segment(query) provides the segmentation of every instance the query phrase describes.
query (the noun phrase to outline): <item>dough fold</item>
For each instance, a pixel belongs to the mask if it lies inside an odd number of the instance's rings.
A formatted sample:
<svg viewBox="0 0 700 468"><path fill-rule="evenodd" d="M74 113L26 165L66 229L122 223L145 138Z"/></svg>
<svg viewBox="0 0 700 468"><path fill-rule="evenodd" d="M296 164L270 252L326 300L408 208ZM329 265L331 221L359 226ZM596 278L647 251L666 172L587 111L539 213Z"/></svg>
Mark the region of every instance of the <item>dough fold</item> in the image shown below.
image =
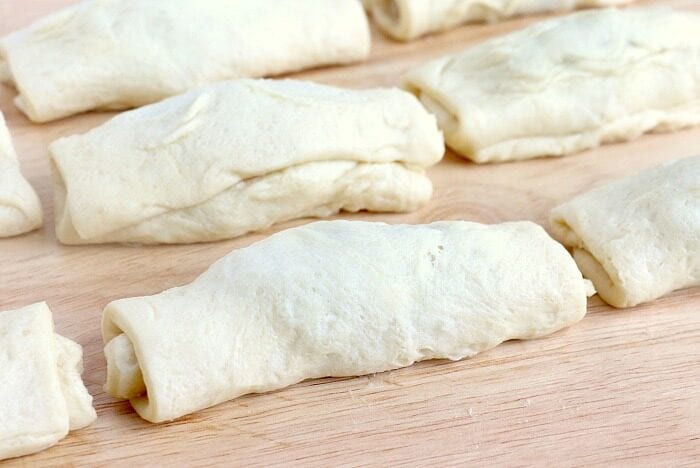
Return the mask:
<svg viewBox="0 0 700 468"><path fill-rule="evenodd" d="M56 234L61 242L71 244L114 242L155 243L204 242L230 238L280 222L301 217L325 217L343 210L412 211L426 203L432 195L432 186L424 171L443 157L444 142L434 117L425 111L413 95L397 89L347 90L300 81L238 80L211 85L118 116L86 134L57 140L50 147L55 177Z"/></svg>
<svg viewBox="0 0 700 468"><path fill-rule="evenodd" d="M669 132L700 123L700 14L651 7L625 10L606 9L586 11L534 24L518 32L492 39L455 55L443 57L409 71L404 80L404 87L414 93L438 119L448 145L459 154L478 163L518 160L544 156L560 156L596 147L605 143L632 140L647 132Z"/></svg>
<svg viewBox="0 0 700 468"><path fill-rule="evenodd" d="M700 285L700 155L666 164L614 182L578 196L554 209L551 215L551 229L554 236L573 251L573 255L584 276L592 280L601 298L614 307L629 307L658 298L674 290Z"/></svg>
<svg viewBox="0 0 700 468"><path fill-rule="evenodd" d="M466 23L498 21L516 16L531 14L568 11L578 8L589 8L604 7L627 4L635 0L436 0L364 0L365 7L371 14L376 24L387 34L396 40L409 41L427 34L449 30Z"/></svg>
<svg viewBox="0 0 700 468"><path fill-rule="evenodd" d="M151 296L117 300L108 305L103 314L103 335L108 366L106 392L121 398L128 398L139 415L152 423L170 420L243 395L279 389L303 380L331 376L352 376L392 370L426 359L463 359L512 339L532 339L544 336L579 321L585 314L590 282L584 280L568 252L532 222L518 222L490 226L460 221L440 222L428 225L390 225L379 223L335 221L319 222L284 231L220 259L192 283Z"/></svg>
<svg viewBox="0 0 700 468"><path fill-rule="evenodd" d="M21 173L19 164L3 114L0 111L0 238L18 235L34 230L41 226L43 221L43 215L39 199L34 190Z"/></svg>
<svg viewBox="0 0 700 468"><path fill-rule="evenodd" d="M0 77L15 85L19 94L15 103L33 122L44 122L95 109L124 109L148 104L204 84L228 79L270 76L322 65L348 63L364 59L369 55L370 39L366 17L359 0L94 0L82 2L39 20L30 26L0 39Z"/></svg>
<svg viewBox="0 0 700 468"><path fill-rule="evenodd" d="M79 345L66 338L54 333L51 312L44 302L16 310L0 312L0 373L3 377L0 386L0 459L12 458L37 452L52 446L68 434L69 430L80 429L92 423L96 418L91 398L81 379L82 367L82 350Z"/></svg>

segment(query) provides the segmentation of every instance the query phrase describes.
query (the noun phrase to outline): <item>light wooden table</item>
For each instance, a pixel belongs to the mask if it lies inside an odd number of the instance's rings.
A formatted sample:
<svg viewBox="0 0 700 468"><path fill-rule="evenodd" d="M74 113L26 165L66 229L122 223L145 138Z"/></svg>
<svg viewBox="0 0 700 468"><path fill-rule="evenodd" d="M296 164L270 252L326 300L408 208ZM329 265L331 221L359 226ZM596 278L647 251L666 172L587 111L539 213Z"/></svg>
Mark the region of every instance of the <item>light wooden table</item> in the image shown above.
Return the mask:
<svg viewBox="0 0 700 468"><path fill-rule="evenodd" d="M42 126L30 124L11 104L12 91L0 86L0 107L6 114L26 174L40 194L47 216L43 230L22 237L0 241L0 307L6 310L46 299L54 312L57 330L82 344L85 351L85 381L94 398L99 418L90 428L73 433L53 448L8 465L192 465L221 464L238 466L288 464L319 466L425 464L585 466L598 465L700 466L700 288L677 292L650 304L626 310L613 310L594 297L582 323L540 341L510 342L473 359L460 362L426 362L404 369L366 377L308 381L274 393L244 397L167 424L151 425L138 418L127 403L114 400L101 390L106 373L99 328L101 309L112 299L153 293L191 281L215 259L298 222L231 241L204 245L139 248L119 246L67 247L55 243L46 145L59 136L82 132L108 119L108 114L85 115ZM549 210L556 204L601 183L665 161L700 153L700 128L671 135L646 136L629 144L615 145L569 157L480 167L450 155L429 173L437 187L433 202L412 215L351 215L346 218L418 223L442 219L465 219L491 223L525 218L544 224ZM398 84L401 73L415 64L527 24L533 17L490 26L471 26L409 44L392 43L375 33L373 55L367 63L350 67L322 69L297 75L322 82L357 87ZM0 0L0 36L35 19L72 1L68 0ZM700 10L698 0L671 0L650 2Z"/></svg>

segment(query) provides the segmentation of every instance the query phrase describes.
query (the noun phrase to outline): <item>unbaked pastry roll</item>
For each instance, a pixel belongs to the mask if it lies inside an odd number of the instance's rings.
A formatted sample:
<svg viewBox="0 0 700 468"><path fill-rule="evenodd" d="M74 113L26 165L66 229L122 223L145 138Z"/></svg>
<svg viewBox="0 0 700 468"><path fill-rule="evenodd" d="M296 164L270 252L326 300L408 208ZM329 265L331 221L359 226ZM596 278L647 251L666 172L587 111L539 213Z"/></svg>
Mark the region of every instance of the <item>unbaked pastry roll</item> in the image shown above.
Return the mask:
<svg viewBox="0 0 700 468"><path fill-rule="evenodd" d="M612 9L580 12L572 15L535 24L518 32L490 40L458 54L441 58L410 71L405 79L405 87L415 93L427 108L437 116L448 145L461 155L479 163L526 159L541 156L560 156L595 147L603 143L635 139L645 132L669 132L700 123L700 15L665 9L641 9L619 10Z"/></svg>
<svg viewBox="0 0 700 468"><path fill-rule="evenodd" d="M106 391L119 398L128 398L141 417L153 422L167 421L245 394L276 390L303 380L331 376L353 376L390 370L428 359L461 359L491 348L506 340L540 338L579 321L585 315L590 283L584 280L568 252L532 222L518 222L490 226L460 221L440 222L428 225L389 225L381 223L337 221L315 223L284 231L222 258L192 283L154 296L116 300L107 306L102 317L108 372Z"/></svg>
<svg viewBox="0 0 700 468"><path fill-rule="evenodd" d="M151 103L203 84L227 79L269 76L321 65L346 63L364 59L369 53L370 39L366 16L358 0L95 0L82 2L39 20L27 28L0 39L0 76L16 86L19 93L15 104L34 122L43 122L94 109L123 109Z"/></svg>
<svg viewBox="0 0 700 468"><path fill-rule="evenodd" d="M82 349L77 343L54 333L51 312L44 302L16 310L0 312L0 431L0 459L12 458L37 452L52 446L67 435L70 430L76 430L91 424L96 418L91 398L81 379L82 367Z"/></svg>
<svg viewBox="0 0 700 468"><path fill-rule="evenodd" d="M700 155L653 168L636 175L622 179L580 195L553 210L551 218L551 226L554 236L572 250L574 258L585 276L593 281L601 298L615 307L628 307L660 297L674 290L700 285Z"/></svg>
<svg viewBox="0 0 700 468"><path fill-rule="evenodd" d="M183 243L211 241L229 238L295 218L328 216L342 210L413 211L431 198L432 186L423 169L441 160L445 146L435 120L411 94L395 89L347 90L301 81L241 80L216 84L120 115L84 135L60 139L49 147L55 169L56 230L59 241L69 244L113 242L154 243Z"/></svg>
<svg viewBox="0 0 700 468"><path fill-rule="evenodd" d="M0 237L8 237L31 231L41 226L43 217L40 201L34 190L21 173L19 164L3 114L0 111Z"/></svg>
<svg viewBox="0 0 700 468"><path fill-rule="evenodd" d="M635 0L364 0L365 7L372 15L375 22L385 33L398 40L407 41L415 39L426 34L452 29L462 24L476 22L496 21L520 15L565 11L577 8L593 8L627 4Z"/></svg>

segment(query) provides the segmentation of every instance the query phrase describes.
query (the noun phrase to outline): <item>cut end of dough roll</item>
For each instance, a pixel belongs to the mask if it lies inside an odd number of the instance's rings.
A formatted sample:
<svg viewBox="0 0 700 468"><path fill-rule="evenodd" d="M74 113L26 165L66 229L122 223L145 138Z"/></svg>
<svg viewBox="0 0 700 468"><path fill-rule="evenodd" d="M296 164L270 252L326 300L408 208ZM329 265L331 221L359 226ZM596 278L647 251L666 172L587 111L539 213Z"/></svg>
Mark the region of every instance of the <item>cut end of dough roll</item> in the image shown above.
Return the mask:
<svg viewBox="0 0 700 468"><path fill-rule="evenodd" d="M401 18L401 14L400 9L395 0L380 0L376 2L376 11L382 15L386 20L392 23L396 24L400 23Z"/></svg>
<svg viewBox="0 0 700 468"><path fill-rule="evenodd" d="M380 4L380 8L386 12L387 16L391 18L396 21L400 20L401 14L400 8L396 0L382 0L378 2Z"/></svg>
<svg viewBox="0 0 700 468"><path fill-rule="evenodd" d="M630 307L633 304L629 304L624 290L612 279L603 266L591 253L584 249L580 248L575 248L572 253L575 260L584 277L590 279L593 283L598 294L606 303L618 308Z"/></svg>
<svg viewBox="0 0 700 468"><path fill-rule="evenodd" d="M607 303L618 308L629 307L635 304L630 304L624 289L607 271L602 263L597 260L586 247L584 243L563 217L555 213L550 220L550 224L553 236L564 245L571 250L572 255L579 269L590 285L591 281L593 293L589 297L596 293Z"/></svg>
<svg viewBox="0 0 700 468"><path fill-rule="evenodd" d="M119 322L119 315L128 311L137 309L142 312L143 305L140 301L120 300L109 304L103 313L102 333L106 343L104 350L107 363L107 377L104 389L108 394L120 399L127 399L140 417L150 422L157 423L169 420L158 413L161 407L157 401L157 393L149 390L148 375L144 375L139 359L138 339L132 337L133 330Z"/></svg>
<svg viewBox="0 0 700 468"><path fill-rule="evenodd" d="M419 90L415 90L414 95L415 93L423 105L427 110L436 116L440 128L447 133L451 133L457 131L459 127L459 120L457 116L449 110L436 99L425 93Z"/></svg>
<svg viewBox="0 0 700 468"><path fill-rule="evenodd" d="M88 426L97 419L96 411L92 405L93 399L83 384L81 376L83 372L83 353L80 345L56 333L54 337L57 356L58 373L62 391L68 410L70 430L77 430Z"/></svg>
<svg viewBox="0 0 700 468"><path fill-rule="evenodd" d="M408 17L402 10L400 3L396 0L377 0L369 2L369 9L375 21L381 28L385 32L394 39L402 41L407 41L413 38L411 31L407 23Z"/></svg>
<svg viewBox="0 0 700 468"><path fill-rule="evenodd" d="M147 390L134 348L129 338L124 334L120 334L108 342L104 349L107 362L107 381L104 387L106 392L115 397L125 399L131 399L145 395Z"/></svg>
<svg viewBox="0 0 700 468"><path fill-rule="evenodd" d="M416 96L424 107L437 118L439 128L442 130L447 144L459 155L477 162L486 162L478 160L476 151L471 146L464 144L460 144L459 140L466 142L468 139L461 138L459 139L454 138L453 135L460 134L460 121L458 115L451 111L437 99L421 90L406 83L405 88Z"/></svg>

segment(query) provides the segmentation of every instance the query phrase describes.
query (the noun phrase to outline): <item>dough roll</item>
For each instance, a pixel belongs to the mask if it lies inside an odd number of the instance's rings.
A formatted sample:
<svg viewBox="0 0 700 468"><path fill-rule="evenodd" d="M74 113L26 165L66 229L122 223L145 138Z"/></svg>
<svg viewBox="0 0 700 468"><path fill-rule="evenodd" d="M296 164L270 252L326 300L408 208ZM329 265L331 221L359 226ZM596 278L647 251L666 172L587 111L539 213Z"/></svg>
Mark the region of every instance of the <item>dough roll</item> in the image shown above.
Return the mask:
<svg viewBox="0 0 700 468"><path fill-rule="evenodd" d="M0 312L0 374L2 378L0 385L0 460L34 453L50 447L67 435L69 431L82 428L92 423L96 418L91 398L81 379L82 367L82 350L79 345L68 339L54 333L51 312L44 302L16 310Z"/></svg>
<svg viewBox="0 0 700 468"><path fill-rule="evenodd" d="M554 236L572 250L574 258L585 276L593 281L601 298L614 307L629 307L658 298L674 290L700 285L700 155L653 168L582 194L554 209L551 216L551 228Z"/></svg>
<svg viewBox="0 0 700 468"><path fill-rule="evenodd" d="M492 22L522 15L541 13L566 11L581 8L605 7L630 3L635 0L436 0L364 0L365 7L371 14L376 24L387 34L396 40L409 41L427 34L452 29L462 24L476 22Z"/></svg>
<svg viewBox="0 0 700 468"><path fill-rule="evenodd" d="M332 220L285 230L249 247L230 253L189 285L171 289L157 295L116 300L107 306L103 314L103 334L108 370L106 392L129 400L141 417L153 422L167 421L245 394L271 391L308 379L330 376L352 376L392 370L426 359L463 359L493 347L506 340L539 338L577 322L585 315L590 283L584 280L568 252L532 222L517 222L491 226L459 221L414 226Z"/></svg>
<svg viewBox="0 0 700 468"><path fill-rule="evenodd" d="M21 173L19 164L3 114L0 111L0 238L13 236L34 230L41 226L43 221L43 215L39 199L34 190Z"/></svg>
<svg viewBox="0 0 700 468"><path fill-rule="evenodd" d="M329 216L343 210L412 211L429 201L433 188L423 169L441 160L445 145L435 120L411 94L395 89L347 90L299 81L241 80L210 85L118 116L86 134L57 140L50 147L55 173L56 230L59 241L69 244L113 242L162 243L202 242L230 238L293 218Z"/></svg>
<svg viewBox="0 0 700 468"><path fill-rule="evenodd" d="M358 0L94 0L82 2L39 20L27 28L10 34L0 40L0 78L15 85L19 94L15 103L33 122L44 122L95 109L124 109L152 103L200 85L228 79L270 76L322 65L346 63L365 59L369 53L370 39L366 16Z"/></svg>
<svg viewBox="0 0 700 468"><path fill-rule="evenodd" d="M604 143L631 140L647 132L669 132L700 123L700 15L665 9L639 9L625 10L590 10L535 24L515 33L487 41L458 54L441 58L410 71L405 78L404 86L418 96L425 106L437 116L448 145L459 154L479 163L519 160L543 156L560 156L596 147Z"/></svg>

